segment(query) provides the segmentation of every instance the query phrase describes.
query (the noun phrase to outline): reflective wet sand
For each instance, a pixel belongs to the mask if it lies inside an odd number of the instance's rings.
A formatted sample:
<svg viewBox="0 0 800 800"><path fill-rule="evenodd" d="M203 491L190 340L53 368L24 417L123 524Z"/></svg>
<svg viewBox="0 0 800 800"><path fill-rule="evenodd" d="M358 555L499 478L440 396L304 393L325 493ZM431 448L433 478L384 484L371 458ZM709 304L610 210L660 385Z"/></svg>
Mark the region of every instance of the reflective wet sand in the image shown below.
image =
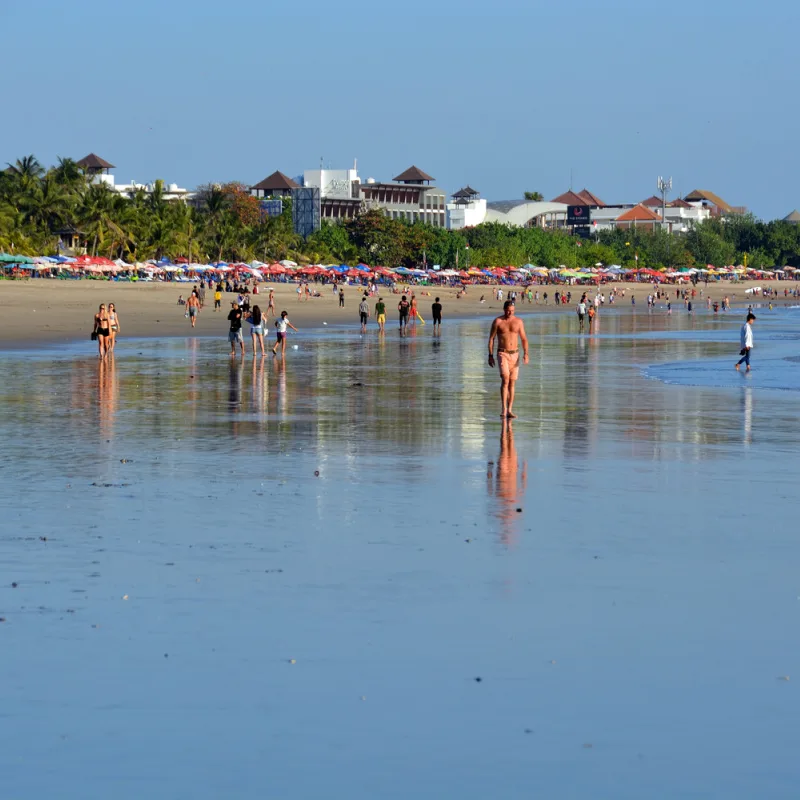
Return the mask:
<svg viewBox="0 0 800 800"><path fill-rule="evenodd" d="M108 364L74 348L2 356L0 583L0 771L4 797L460 797L795 797L797 784L800 591L796 493L800 476L800 374L797 311L760 315L752 375L733 371L741 315L602 315L597 337L578 337L572 315L530 318L532 366L521 375L514 426L500 422L496 375L485 366L485 325L452 322L437 341L426 330L401 341L392 328L384 341L336 329L292 338L286 360L230 361L224 340L123 341Z"/></svg>

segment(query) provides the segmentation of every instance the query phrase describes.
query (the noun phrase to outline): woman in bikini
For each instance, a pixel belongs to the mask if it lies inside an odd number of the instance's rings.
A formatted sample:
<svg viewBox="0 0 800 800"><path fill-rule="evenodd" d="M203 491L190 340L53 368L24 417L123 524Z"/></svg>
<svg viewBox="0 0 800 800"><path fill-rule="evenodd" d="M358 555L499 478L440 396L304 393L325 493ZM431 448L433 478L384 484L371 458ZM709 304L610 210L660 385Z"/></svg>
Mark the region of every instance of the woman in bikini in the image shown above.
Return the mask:
<svg viewBox="0 0 800 800"><path fill-rule="evenodd" d="M113 303L110 303L108 307L108 317L110 325L110 337L108 345L108 351L113 353L115 346L116 335L120 332L120 325L118 316Z"/></svg>
<svg viewBox="0 0 800 800"><path fill-rule="evenodd" d="M100 304L98 313L94 316L94 331L97 337L99 353L100 357L105 357L107 353L110 334L110 323L105 304Z"/></svg>
<svg viewBox="0 0 800 800"><path fill-rule="evenodd" d="M271 316L276 316L275 304L274 295L274 291L271 287L269 290L268 302L267 315L268 319Z"/></svg>

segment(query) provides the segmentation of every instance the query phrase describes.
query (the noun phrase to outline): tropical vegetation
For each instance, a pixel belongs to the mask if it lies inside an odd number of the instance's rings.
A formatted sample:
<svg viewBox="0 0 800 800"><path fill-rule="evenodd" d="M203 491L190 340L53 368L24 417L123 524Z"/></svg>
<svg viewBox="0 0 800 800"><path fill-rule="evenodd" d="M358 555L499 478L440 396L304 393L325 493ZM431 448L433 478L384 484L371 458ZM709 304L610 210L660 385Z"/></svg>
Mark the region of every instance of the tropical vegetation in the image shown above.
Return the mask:
<svg viewBox="0 0 800 800"><path fill-rule="evenodd" d="M283 213L273 217L263 215L259 202L242 183L201 186L191 204L166 199L163 181L156 181L151 192L136 191L131 198L120 195L101 182L94 182L71 158L62 158L48 170L31 154L17 160L0 173L0 251L31 255L55 255L65 234L77 236L88 253L132 262L182 256L193 261L273 261L289 258L302 263L357 263L391 266L439 265L451 267L535 264L550 267L618 264L624 267L671 267L740 264L756 268L783 265L800 266L800 227L784 221L763 222L750 215L710 220L683 235L633 228L604 231L584 240L565 231L513 227L491 222L457 232L388 218L373 209L341 224L327 224L305 240L293 233L291 199L283 199ZM526 192L526 199L541 198L539 192Z"/></svg>

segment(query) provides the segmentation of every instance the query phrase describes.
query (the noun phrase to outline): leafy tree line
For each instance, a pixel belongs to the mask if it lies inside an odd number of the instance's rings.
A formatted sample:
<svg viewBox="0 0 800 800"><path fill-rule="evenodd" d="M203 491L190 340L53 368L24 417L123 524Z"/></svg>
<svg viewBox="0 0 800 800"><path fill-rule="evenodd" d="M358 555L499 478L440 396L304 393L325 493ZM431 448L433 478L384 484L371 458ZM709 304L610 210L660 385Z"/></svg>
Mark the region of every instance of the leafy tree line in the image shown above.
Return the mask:
<svg viewBox="0 0 800 800"><path fill-rule="evenodd" d="M388 218L373 209L341 224L326 224L305 241L293 232L290 200L285 198L283 214L271 218L262 216L259 203L241 183L200 186L193 204L166 200L163 181L156 181L152 193L138 190L128 199L100 183L93 183L73 159L61 158L55 167L46 170L34 156L25 156L0 173L0 251L28 254L55 254L61 231L77 231L89 253L133 261L183 256L196 261L271 261L289 258L302 263L365 263L395 267L439 264L443 267L522 265L585 267L598 263L659 268L747 263L756 268L783 265L800 266L800 226L781 221L763 222L750 215L710 220L683 235L634 228L603 231L589 239L579 239L565 231L513 227L491 222L457 232Z"/></svg>

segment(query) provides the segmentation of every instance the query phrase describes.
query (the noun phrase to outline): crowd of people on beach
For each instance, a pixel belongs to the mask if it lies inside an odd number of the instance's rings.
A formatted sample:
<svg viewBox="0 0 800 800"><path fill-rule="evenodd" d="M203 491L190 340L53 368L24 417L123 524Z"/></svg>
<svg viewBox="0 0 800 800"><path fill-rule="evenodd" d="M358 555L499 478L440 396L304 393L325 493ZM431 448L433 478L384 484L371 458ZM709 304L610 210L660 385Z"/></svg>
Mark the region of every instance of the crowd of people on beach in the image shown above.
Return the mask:
<svg viewBox="0 0 800 800"><path fill-rule="evenodd" d="M266 357L265 336L272 319L276 335L272 351L273 356L285 355L289 330L299 331L290 321L286 309L277 314L274 289L269 288L264 311L254 299L260 293L256 284L251 293L249 285L201 284L194 286L186 299L178 297L178 305L185 307L185 316L195 329L198 316L205 304L206 289L214 290L214 312L221 311L222 290L237 293L227 317L229 323L228 340L232 357L236 356L237 345L243 358L245 354L244 322L249 323L253 356ZM501 416L505 419L515 419L513 407L520 363L528 364L528 342L523 322L516 315L517 302L549 304L548 292L540 294L529 287L525 292L510 291L503 305L503 313L492 322L489 338L489 367L498 367L501 381ZM113 303L101 304L95 316L91 338L98 341L99 354L102 359L114 351L117 336L121 330L119 316ZM608 299L598 287L593 298L584 290L576 306L579 332L584 332L588 323L588 332L593 334L599 309L607 302L611 305L626 295L626 289L611 289ZM367 334L370 320L374 317L380 336L386 333L387 303L376 287L364 288L358 307L360 334ZM409 328L426 325L414 291L402 294L397 304L400 337L408 336ZM750 305L745 323L740 330L740 359L735 366L738 371L743 363L749 373L753 336L752 324L756 318ZM667 313L671 315L672 291L657 286L647 297L648 311L652 311L659 302L666 305ZM698 291L702 299L703 289L678 287L674 295L691 314ZM443 316L443 306L438 295L430 305L434 337L440 335ZM557 290L552 297L556 306L571 305L573 292ZM730 309L730 299L726 296L720 301L707 300L707 307L716 313ZM318 295L305 284L299 284L297 291L299 303ZM333 285L340 309L345 307L344 287ZM503 300L505 291L498 287L494 292L494 299ZM635 306L635 296L632 292L630 305ZM370 306L372 296L378 297Z"/></svg>

